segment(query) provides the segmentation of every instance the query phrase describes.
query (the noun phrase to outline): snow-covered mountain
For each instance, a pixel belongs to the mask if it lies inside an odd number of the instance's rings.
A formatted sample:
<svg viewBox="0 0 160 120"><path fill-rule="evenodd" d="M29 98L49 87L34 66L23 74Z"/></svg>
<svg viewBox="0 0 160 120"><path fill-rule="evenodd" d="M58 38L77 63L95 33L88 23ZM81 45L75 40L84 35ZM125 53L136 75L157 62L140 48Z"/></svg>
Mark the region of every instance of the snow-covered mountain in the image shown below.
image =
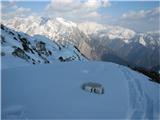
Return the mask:
<svg viewBox="0 0 160 120"><path fill-rule="evenodd" d="M160 32L158 32L136 33L135 31L117 26L108 26L110 25L103 26L100 24L95 23L91 22L85 22L87 23L83 23L79 24L79 28L86 33L91 38L90 45L95 48L96 52L99 56L95 56L98 57L100 58L98 59L116 61L118 62L116 63L123 63L118 61L122 61L122 60L131 65L133 65L146 68L151 68L154 66L158 66L159 64L159 58L158 58L160 51ZM117 56L111 58L110 55L111 55ZM118 59L120 58L121 60Z"/></svg>
<svg viewBox="0 0 160 120"><path fill-rule="evenodd" d="M159 91L160 85L156 83L152 82L148 80L149 78L126 67L116 64L105 62L79 62L57 63L52 64L43 64L35 66L31 66L19 67L7 69L2 69L2 119L9 119L20 120L25 119L29 120L38 119L102 119L116 119L139 120L156 120L160 119L160 110ZM91 93L83 90L82 85L89 82L94 82L98 83L102 85L104 89L104 94L99 94Z"/></svg>
<svg viewBox="0 0 160 120"><path fill-rule="evenodd" d="M86 56L91 59L98 60L110 61L115 62L119 64L127 65L127 64L145 68L150 69L155 66L159 66L159 60L157 56L159 56L160 42L160 36L159 32L137 33L130 29L124 28L119 26L103 25L93 22L76 23L66 20L62 18L47 18L36 16L31 16L27 18L17 18L11 19L7 21L3 21L4 24L16 30L25 32L31 35L39 34L44 35L50 38L55 40L55 41L64 45L70 43L74 45Z"/></svg>
<svg viewBox="0 0 160 120"><path fill-rule="evenodd" d="M104 25L93 22L86 22L78 24L79 29L83 31L85 33L90 36L94 35L95 36L99 36L100 38L107 37L109 39L113 39L117 38L125 40L124 41L129 39L133 37L136 33L132 30L118 26Z"/></svg>
<svg viewBox="0 0 160 120"><path fill-rule="evenodd" d="M36 16L30 16L27 18L17 18L11 19L7 21L3 21L3 24L7 25L7 26L12 28L18 31L21 31L26 33L30 35L41 34L39 35L44 35L50 38L50 39L54 39L57 42L64 45L69 43L74 45L85 55L90 58L91 49L89 45L86 43L90 40L89 39L82 31L80 31L76 24L70 21L68 21L62 18L47 18Z"/></svg>
<svg viewBox="0 0 160 120"><path fill-rule="evenodd" d="M31 36L21 32L17 32L13 30L8 28L1 24L1 46L2 66L8 67L15 66L13 65L24 63L22 64L27 64L32 63L30 64L48 63L52 63L55 61L63 61L61 62L70 61L81 61L86 60L86 59L75 46L68 44L64 45L58 44L54 41L44 36L40 35L36 34L38 35Z"/></svg>

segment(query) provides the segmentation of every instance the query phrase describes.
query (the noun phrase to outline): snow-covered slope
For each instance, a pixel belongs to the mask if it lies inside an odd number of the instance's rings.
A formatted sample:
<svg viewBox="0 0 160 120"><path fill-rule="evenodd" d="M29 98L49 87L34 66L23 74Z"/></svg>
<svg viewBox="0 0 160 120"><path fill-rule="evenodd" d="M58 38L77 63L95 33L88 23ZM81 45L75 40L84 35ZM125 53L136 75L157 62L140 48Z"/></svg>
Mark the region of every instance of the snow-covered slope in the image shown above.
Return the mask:
<svg viewBox="0 0 160 120"><path fill-rule="evenodd" d="M4 119L8 118L9 119L13 118L16 119L128 119L137 119L156 120L160 119L160 114L159 110L160 106L159 95L159 84L154 83L148 80L149 78L126 67L121 66L116 64L104 62L74 62L62 63L58 63L41 65L6 69L2 69L2 118ZM89 82L96 82L101 84L104 88L104 94L97 94L84 91L81 87L83 84Z"/></svg>
<svg viewBox="0 0 160 120"><path fill-rule="evenodd" d="M52 63L56 61L63 61L61 62L70 61L80 60L81 61L86 60L86 59L75 46L68 44L64 45L58 44L52 40L44 36L40 35L38 35L30 36L26 34L21 32L17 32L8 28L1 24L1 49L2 63L2 67L8 67L20 65L20 63L27 64L33 64L48 63Z"/></svg>
<svg viewBox="0 0 160 120"><path fill-rule="evenodd" d="M87 43L89 40L89 38L81 31L79 29L76 24L70 21L66 20L62 18L48 18L37 16L30 16L27 18L17 18L11 19L7 21L3 21L3 24L7 25L7 26L12 28L18 31L22 31L30 35L41 34L39 35L44 35L50 38L50 39L54 39L57 42L64 45L69 43L74 45L78 47L81 51L84 54L89 57L90 57L91 48L90 47Z"/></svg>

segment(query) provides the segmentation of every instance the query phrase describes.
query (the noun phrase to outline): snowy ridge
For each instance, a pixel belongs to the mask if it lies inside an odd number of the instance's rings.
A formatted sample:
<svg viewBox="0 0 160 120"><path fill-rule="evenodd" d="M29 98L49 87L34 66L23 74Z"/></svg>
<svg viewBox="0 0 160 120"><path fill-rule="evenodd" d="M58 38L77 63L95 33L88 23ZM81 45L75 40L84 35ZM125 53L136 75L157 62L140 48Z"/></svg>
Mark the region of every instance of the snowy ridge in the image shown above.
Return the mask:
<svg viewBox="0 0 160 120"><path fill-rule="evenodd" d="M114 39L118 38L123 39L126 43L128 39L130 39L135 36L136 33L132 30L118 26L105 25L97 24L99 23L89 22L83 22L85 23L81 23L78 25L81 30L85 33L92 36L93 35L99 36L102 37L108 37L110 39Z"/></svg>
<svg viewBox="0 0 160 120"><path fill-rule="evenodd" d="M54 40L59 43L64 45L69 43L74 45L78 47L83 54L89 57L90 57L91 48L90 47L87 43L89 40L88 36L86 35L81 31L79 29L76 24L70 21L66 20L62 18L46 18L38 16L29 16L29 17L24 19L22 18L17 18L11 19L7 21L2 21L3 24L9 27L18 31L22 31L30 35L34 35L38 34L40 35L44 35L52 40Z"/></svg>
<svg viewBox="0 0 160 120"><path fill-rule="evenodd" d="M86 59L80 52L77 47L69 44L64 45L58 44L52 40L44 36L40 35L38 35L30 36L26 34L21 32L17 32L8 28L1 24L1 45L2 49L1 50L2 62L2 66L7 67L13 66L12 65L12 61L15 61L15 66L19 64L19 63L28 64L35 64L48 63L52 63L55 61L67 62L68 61L85 61ZM11 66L10 64L11 62Z"/></svg>
<svg viewBox="0 0 160 120"><path fill-rule="evenodd" d="M9 69L3 69L2 80L2 118L27 119L94 119L145 119L149 120L154 119L159 119L160 112L159 111L160 106L160 102L158 98L159 94L159 84L154 83L149 81L149 78L126 67L120 66L116 64L105 62L69 62L65 64L59 63L44 65L32 66ZM104 94L100 95L83 91L81 88L81 85L87 82L92 82L90 81L101 83L105 89ZM23 76L27 74L27 78Z"/></svg>

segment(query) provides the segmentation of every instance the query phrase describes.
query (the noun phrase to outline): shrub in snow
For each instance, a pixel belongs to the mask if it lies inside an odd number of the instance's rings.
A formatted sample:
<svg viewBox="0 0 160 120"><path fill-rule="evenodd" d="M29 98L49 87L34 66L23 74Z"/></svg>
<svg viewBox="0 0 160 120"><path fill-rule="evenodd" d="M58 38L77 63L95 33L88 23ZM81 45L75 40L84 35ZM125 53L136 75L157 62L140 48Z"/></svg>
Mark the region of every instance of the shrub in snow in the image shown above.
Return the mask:
<svg viewBox="0 0 160 120"><path fill-rule="evenodd" d="M82 85L82 89L88 92L99 94L104 94L104 89L102 85L98 83L92 82L87 82L89 83L85 83Z"/></svg>

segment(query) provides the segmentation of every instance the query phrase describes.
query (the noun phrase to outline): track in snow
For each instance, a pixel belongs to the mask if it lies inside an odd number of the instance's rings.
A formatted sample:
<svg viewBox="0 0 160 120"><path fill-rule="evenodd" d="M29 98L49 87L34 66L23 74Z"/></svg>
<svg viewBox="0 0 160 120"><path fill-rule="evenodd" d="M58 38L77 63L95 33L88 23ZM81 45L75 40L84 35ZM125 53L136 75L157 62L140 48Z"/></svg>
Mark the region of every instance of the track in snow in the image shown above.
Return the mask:
<svg viewBox="0 0 160 120"><path fill-rule="evenodd" d="M154 117L153 102L151 98L149 98L149 97L144 91L141 86L140 79L138 79L134 78L133 74L127 69L129 68L125 68L121 66L119 67L126 77L126 78L128 81L128 87L130 88L128 88L130 92L129 96L131 108L130 106L131 117L130 115L129 118L138 119L144 119L149 118L153 119Z"/></svg>

